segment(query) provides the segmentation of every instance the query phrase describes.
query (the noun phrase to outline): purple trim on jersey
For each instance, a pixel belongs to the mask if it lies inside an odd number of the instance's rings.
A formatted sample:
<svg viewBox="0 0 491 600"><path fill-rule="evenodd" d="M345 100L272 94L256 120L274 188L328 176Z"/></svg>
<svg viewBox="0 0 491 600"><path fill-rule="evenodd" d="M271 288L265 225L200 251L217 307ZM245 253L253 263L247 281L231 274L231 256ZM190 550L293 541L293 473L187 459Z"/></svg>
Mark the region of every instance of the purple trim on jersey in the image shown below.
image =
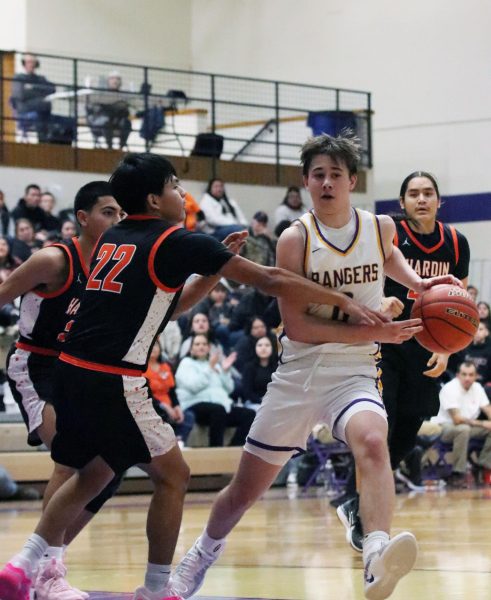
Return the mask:
<svg viewBox="0 0 491 600"><path fill-rule="evenodd" d="M309 237L309 232L307 228L301 219L297 219L293 222L298 222L301 224L305 231L304 249L303 254L303 259L302 263L304 275L305 277L307 276L305 268L306 264L307 256L307 252Z"/></svg>
<svg viewBox="0 0 491 600"><path fill-rule="evenodd" d="M385 262L386 261L386 257L381 230L380 223L378 217L374 214L376 223L379 240L381 250L384 261Z"/></svg>
<svg viewBox="0 0 491 600"><path fill-rule="evenodd" d="M340 413L335 420L332 429L333 433L336 428L337 424L343 415L353 406L361 402L367 402L372 403L376 405L385 410L384 403L375 401L373 398L359 398L349 403Z"/></svg>
<svg viewBox="0 0 491 600"><path fill-rule="evenodd" d="M343 250L330 242L324 236L321 231L317 220L314 214L313 209L310 211L314 220L314 224L318 234L325 243L330 247L341 253L345 254L348 253L351 248L355 243L358 237L359 230L360 226L360 219L358 213L355 208L354 211L356 222L355 230L352 241L349 244L346 249Z"/></svg>
<svg viewBox="0 0 491 600"><path fill-rule="evenodd" d="M249 435L246 440L249 444L253 445L262 449L274 451L297 451L297 453L302 454L306 452L303 449L298 447L282 446L274 446L263 443L253 439Z"/></svg>

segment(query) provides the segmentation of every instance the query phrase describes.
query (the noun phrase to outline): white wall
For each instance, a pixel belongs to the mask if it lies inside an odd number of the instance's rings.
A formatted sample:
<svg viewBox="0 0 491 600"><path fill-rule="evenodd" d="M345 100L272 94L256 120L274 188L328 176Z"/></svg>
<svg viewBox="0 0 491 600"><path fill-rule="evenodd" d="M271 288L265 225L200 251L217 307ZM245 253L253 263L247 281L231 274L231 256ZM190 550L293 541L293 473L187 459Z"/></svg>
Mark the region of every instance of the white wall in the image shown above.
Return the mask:
<svg viewBox="0 0 491 600"><path fill-rule="evenodd" d="M19 48L24 49L26 41L26 30L24 25L26 20L26 4L27 0L0 0L0 49L11 50Z"/></svg>
<svg viewBox="0 0 491 600"><path fill-rule="evenodd" d="M374 194L377 199L394 197L404 176L421 167L436 173L444 193L451 194L489 190L488 141L491 137L491 79L489 75L491 4L488 0L451 1L447 0L412 0L406 3L387 0L306 0L300 4L295 0L194 0L192 4L192 62L195 69L373 91L375 168L374 173Z"/></svg>
<svg viewBox="0 0 491 600"><path fill-rule="evenodd" d="M18 0L0 0L1 17L0 22L0 47L7 49L29 50L41 53L75 56L104 60L189 69L191 65L190 36L190 0ZM25 31L24 37L7 44L2 33L12 31ZM18 15L23 5L27 5L23 19ZM11 10L4 12L3 4L8 4Z"/></svg>

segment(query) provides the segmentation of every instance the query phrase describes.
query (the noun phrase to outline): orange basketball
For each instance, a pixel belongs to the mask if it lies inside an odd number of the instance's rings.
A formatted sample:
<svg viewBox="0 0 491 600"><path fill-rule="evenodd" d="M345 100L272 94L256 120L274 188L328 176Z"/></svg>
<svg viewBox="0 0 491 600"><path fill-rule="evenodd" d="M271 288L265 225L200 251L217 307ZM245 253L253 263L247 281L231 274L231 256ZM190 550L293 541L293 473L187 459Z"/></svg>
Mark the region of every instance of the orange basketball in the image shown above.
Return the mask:
<svg viewBox="0 0 491 600"><path fill-rule="evenodd" d="M426 291L418 297L413 306L411 313L411 318L422 318L424 330L415 335L416 340L429 351L439 353L453 353L461 350L471 343L479 324L479 317L477 306L464 289L450 285L437 285Z"/></svg>

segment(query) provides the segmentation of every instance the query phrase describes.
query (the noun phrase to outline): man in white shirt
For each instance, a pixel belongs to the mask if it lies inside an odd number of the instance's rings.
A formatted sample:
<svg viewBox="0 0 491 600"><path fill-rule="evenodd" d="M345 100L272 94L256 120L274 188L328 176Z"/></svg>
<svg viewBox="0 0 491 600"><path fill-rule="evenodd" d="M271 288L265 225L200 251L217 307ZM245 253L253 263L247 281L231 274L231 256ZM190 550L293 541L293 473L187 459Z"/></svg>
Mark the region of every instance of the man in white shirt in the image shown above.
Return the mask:
<svg viewBox="0 0 491 600"><path fill-rule="evenodd" d="M453 471L448 483L456 487L464 487L469 441L473 438L485 438L484 445L479 455L478 466L491 469L491 406L482 385L476 381L477 377L476 365L470 361L464 361L459 367L456 377L442 387L440 394L440 410L437 419L442 426L441 440L445 442L453 442ZM481 411L487 416L487 420L478 420Z"/></svg>

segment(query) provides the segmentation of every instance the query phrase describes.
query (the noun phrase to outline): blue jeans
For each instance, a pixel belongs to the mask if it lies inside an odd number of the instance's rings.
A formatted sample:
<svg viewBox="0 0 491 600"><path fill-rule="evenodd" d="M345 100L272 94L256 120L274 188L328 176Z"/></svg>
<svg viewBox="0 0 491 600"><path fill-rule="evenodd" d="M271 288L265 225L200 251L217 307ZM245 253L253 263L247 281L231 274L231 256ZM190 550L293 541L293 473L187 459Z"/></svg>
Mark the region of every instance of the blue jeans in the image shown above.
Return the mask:
<svg viewBox="0 0 491 600"><path fill-rule="evenodd" d="M247 225L234 224L233 225L229 225L216 227L214 231L211 235L219 241L223 241L227 236L232 233L247 230Z"/></svg>

